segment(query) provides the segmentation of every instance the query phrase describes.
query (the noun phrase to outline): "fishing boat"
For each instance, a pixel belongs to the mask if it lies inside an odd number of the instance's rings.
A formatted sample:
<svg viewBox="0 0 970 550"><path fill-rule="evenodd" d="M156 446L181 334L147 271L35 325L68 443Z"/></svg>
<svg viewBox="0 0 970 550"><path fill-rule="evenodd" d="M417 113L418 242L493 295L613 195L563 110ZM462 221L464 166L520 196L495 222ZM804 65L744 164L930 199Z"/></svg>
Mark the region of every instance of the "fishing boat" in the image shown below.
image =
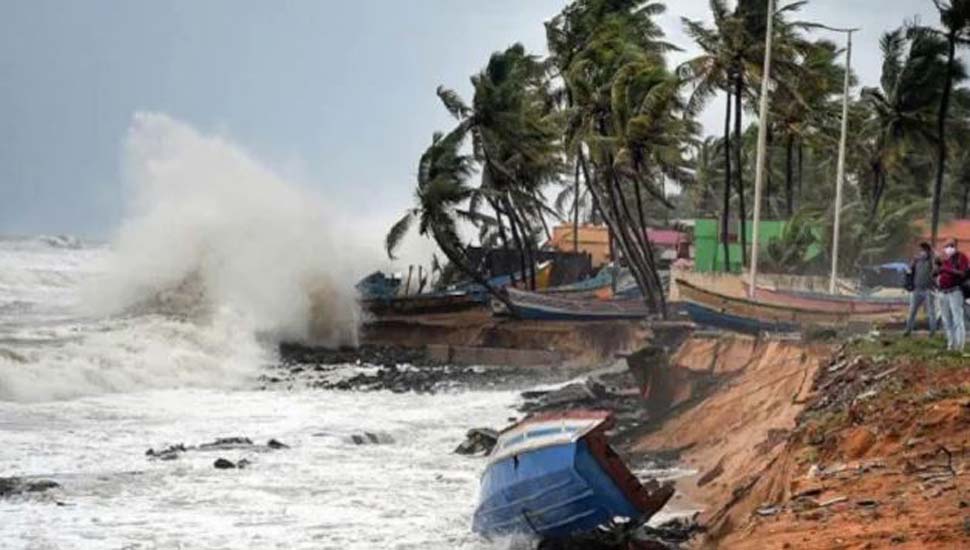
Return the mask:
<svg viewBox="0 0 970 550"><path fill-rule="evenodd" d="M620 517L640 522L646 521L666 504L674 492L673 487L652 481L644 485L634 476L607 442L604 432L613 426L614 418L608 411L576 411L535 415L501 432L482 476L478 507L474 513L472 530L487 537L503 535L522 534L554 539L591 531Z"/></svg>
<svg viewBox="0 0 970 550"><path fill-rule="evenodd" d="M584 280L569 284L549 288L544 290L545 293L554 294L590 294L599 289L610 287L613 280L612 267L605 266L599 270L595 276Z"/></svg>
<svg viewBox="0 0 970 550"><path fill-rule="evenodd" d="M754 290L753 297L757 301L807 309L837 313L845 313L852 314L856 313L865 314L891 313L907 309L908 303L903 299L892 297L891 298L835 295L813 292L777 289L773 289L756 285ZM744 286L746 290L751 288L745 281Z"/></svg>
<svg viewBox="0 0 970 550"><path fill-rule="evenodd" d="M575 298L565 296L529 292L509 287L505 290L512 308L511 314L521 319L534 320L600 320L643 319L652 314L643 301L638 299L620 300L606 300Z"/></svg>
<svg viewBox="0 0 970 550"><path fill-rule="evenodd" d="M854 324L872 324L881 325L898 323L904 320L905 311L872 312L866 313L835 312L784 305L725 295L706 290L682 280L676 280L686 312L696 324L749 333L768 332L794 332L805 326L839 327Z"/></svg>
<svg viewBox="0 0 970 550"><path fill-rule="evenodd" d="M380 315L394 314L399 315L411 315L459 312L483 306L488 301L485 297L478 294L466 292L439 292L407 296L403 296L384 298L374 298L361 300L362 307L369 312Z"/></svg>

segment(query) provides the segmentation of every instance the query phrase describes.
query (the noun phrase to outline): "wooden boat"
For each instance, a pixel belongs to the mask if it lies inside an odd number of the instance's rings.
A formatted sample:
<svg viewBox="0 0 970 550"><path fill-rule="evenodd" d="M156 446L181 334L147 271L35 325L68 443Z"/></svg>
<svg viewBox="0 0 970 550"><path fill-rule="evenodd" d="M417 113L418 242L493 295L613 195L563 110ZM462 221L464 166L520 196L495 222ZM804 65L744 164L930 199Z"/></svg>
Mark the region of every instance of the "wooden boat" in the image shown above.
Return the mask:
<svg viewBox="0 0 970 550"><path fill-rule="evenodd" d="M905 311L898 311L867 313L833 312L777 304L720 294L703 289L682 280L677 280L681 298L690 317L697 324L750 333L766 332L794 332L805 326L819 326L836 327L854 324L892 324L902 322L905 317Z"/></svg>
<svg viewBox="0 0 970 550"><path fill-rule="evenodd" d="M361 304L364 309L372 313L382 315L394 314L401 315L410 315L459 312L483 306L486 302L486 298L478 294L466 292L445 292L386 298L376 298L361 300Z"/></svg>
<svg viewBox="0 0 970 550"><path fill-rule="evenodd" d="M870 298L859 296L829 295L820 293L775 289L756 286L754 293L754 299L761 302L821 311L852 314L856 313L867 314L889 313L898 312L907 308L908 302L895 298ZM746 290L750 288L749 283L743 283Z"/></svg>
<svg viewBox="0 0 970 550"><path fill-rule="evenodd" d="M511 288L504 289L512 306L511 314L521 319L536 320L601 320L640 319L648 317L651 313L642 300L606 300L571 298L566 296L535 293Z"/></svg>
<svg viewBox="0 0 970 550"><path fill-rule="evenodd" d="M674 493L672 485L661 485L654 480L643 486L608 444L604 433L615 422L610 412L576 410L530 417L501 432L482 476L479 503L473 517L472 530L487 537L520 534L554 539L592 531L619 517L643 523L664 506Z"/></svg>
<svg viewBox="0 0 970 550"><path fill-rule="evenodd" d="M551 294L587 294L592 295L593 292L599 289L610 287L612 283L612 270L608 265L599 270L595 276L585 280L566 285L562 285L545 289L544 292Z"/></svg>

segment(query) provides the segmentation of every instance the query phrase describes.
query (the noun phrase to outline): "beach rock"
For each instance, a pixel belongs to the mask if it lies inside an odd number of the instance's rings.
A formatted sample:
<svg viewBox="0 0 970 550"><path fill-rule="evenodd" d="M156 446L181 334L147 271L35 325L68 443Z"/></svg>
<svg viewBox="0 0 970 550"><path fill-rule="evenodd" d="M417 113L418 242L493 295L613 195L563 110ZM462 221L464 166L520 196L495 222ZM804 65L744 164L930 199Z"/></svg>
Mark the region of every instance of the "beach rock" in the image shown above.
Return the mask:
<svg viewBox="0 0 970 550"><path fill-rule="evenodd" d="M291 447L275 439L270 439L267 444L267 447L274 450L287 449Z"/></svg>
<svg viewBox="0 0 970 550"><path fill-rule="evenodd" d="M231 461L227 459L221 457L216 459L213 465L216 469L233 469L237 468L237 465Z"/></svg>
<svg viewBox="0 0 970 550"><path fill-rule="evenodd" d="M349 437L350 442L356 445L388 444L392 444L396 441L389 434L383 433L365 432L367 431L353 434Z"/></svg>
<svg viewBox="0 0 970 550"><path fill-rule="evenodd" d="M198 446L198 449L206 451L213 450L228 450L244 448L249 448L254 446L253 442L249 438L243 437L228 437L224 438L218 438L214 441L209 443L204 443Z"/></svg>
<svg viewBox="0 0 970 550"><path fill-rule="evenodd" d="M177 459L181 453L188 451L184 444L176 444L160 450L157 450L150 448L144 453L151 459L168 461Z"/></svg>
<svg viewBox="0 0 970 550"><path fill-rule="evenodd" d="M27 479L15 477L0 477L0 498L4 498L27 493L39 493L60 487L59 483L46 479Z"/></svg>
<svg viewBox="0 0 970 550"><path fill-rule="evenodd" d="M467 432L466 438L454 451L454 453L464 455L489 455L497 442L498 435L498 431L488 428L473 428Z"/></svg>

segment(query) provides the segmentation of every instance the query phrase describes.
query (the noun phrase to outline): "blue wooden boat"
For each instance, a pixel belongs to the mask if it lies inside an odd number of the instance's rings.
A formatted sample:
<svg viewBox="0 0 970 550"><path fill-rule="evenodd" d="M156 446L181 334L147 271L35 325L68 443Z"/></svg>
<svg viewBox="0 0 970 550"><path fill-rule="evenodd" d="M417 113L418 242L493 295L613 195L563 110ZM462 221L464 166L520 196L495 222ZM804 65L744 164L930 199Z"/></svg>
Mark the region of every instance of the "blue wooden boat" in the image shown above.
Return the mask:
<svg viewBox="0 0 970 550"><path fill-rule="evenodd" d="M573 283L549 288L542 292L552 294L566 294L587 293L608 287L612 284L613 274L613 268L608 265L601 268L594 277Z"/></svg>
<svg viewBox="0 0 970 550"><path fill-rule="evenodd" d="M652 314L644 302L638 299L616 300L602 300L587 298L572 298L565 296L529 292L509 287L505 291L512 307L511 314L521 319L532 320L559 320L580 321L639 319L648 317Z"/></svg>
<svg viewBox="0 0 970 550"><path fill-rule="evenodd" d="M374 299L390 299L396 296L400 289L402 282L399 277L389 276L380 271L376 271L360 280L355 286L359 293L361 298L365 300Z"/></svg>
<svg viewBox="0 0 970 550"><path fill-rule="evenodd" d="M604 432L614 424L613 416L607 411L569 411L533 416L503 431L499 437L482 478L478 505L473 518L472 530L487 537L522 534L554 539L591 531L620 517L643 523L663 507L675 492L671 484L662 485L652 480L644 486L630 471L608 444Z"/></svg>

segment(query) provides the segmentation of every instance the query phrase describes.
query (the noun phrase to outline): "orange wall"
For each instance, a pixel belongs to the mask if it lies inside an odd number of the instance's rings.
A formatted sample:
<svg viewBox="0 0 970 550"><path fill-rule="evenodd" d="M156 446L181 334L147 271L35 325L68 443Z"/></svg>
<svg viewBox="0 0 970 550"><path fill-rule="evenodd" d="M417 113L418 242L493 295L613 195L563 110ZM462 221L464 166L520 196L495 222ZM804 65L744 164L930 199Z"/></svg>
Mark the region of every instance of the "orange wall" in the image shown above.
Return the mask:
<svg viewBox="0 0 970 550"><path fill-rule="evenodd" d="M593 267L600 267L610 261L609 238L606 226L580 225L578 233L578 243L580 251L590 254ZM572 225L562 225L553 228L553 236L549 244L555 249L568 252L573 251L574 233Z"/></svg>

